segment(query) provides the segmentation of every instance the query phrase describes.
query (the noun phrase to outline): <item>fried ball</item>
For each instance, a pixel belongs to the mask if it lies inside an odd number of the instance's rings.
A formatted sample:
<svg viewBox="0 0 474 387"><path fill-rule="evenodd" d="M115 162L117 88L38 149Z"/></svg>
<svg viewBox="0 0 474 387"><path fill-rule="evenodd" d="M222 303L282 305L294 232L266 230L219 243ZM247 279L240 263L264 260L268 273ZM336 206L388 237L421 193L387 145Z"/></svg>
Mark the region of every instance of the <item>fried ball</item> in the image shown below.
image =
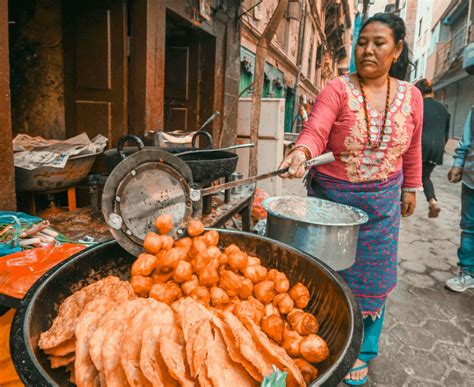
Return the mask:
<svg viewBox="0 0 474 387"><path fill-rule="evenodd" d="M211 295L207 287L203 286L198 286L191 291L190 296L195 300L207 306L210 304L211 299Z"/></svg>
<svg viewBox="0 0 474 387"><path fill-rule="evenodd" d="M280 312L278 308L274 304L270 303L266 305L265 306L265 316L275 315L280 316Z"/></svg>
<svg viewBox="0 0 474 387"><path fill-rule="evenodd" d="M156 269L164 273L172 271L178 266L178 263L186 257L186 253L184 249L178 248L176 247L169 250L164 254L160 254L157 261Z"/></svg>
<svg viewBox="0 0 474 387"><path fill-rule="evenodd" d="M212 259L214 258L219 259L219 258L222 254L219 248L215 246L211 246L206 249L206 251L208 256Z"/></svg>
<svg viewBox="0 0 474 387"><path fill-rule="evenodd" d="M164 284L158 283L153 285L149 293L149 297L153 298L159 301L170 305L179 298L181 297L182 293L180 288L178 284L172 281L170 281Z"/></svg>
<svg viewBox="0 0 474 387"><path fill-rule="evenodd" d="M247 266L248 261L248 257L247 254L241 251L233 251L227 254L226 253L228 260L227 264L235 272L244 270Z"/></svg>
<svg viewBox="0 0 474 387"><path fill-rule="evenodd" d="M303 309L308 305L310 296L309 289L301 283L299 282L296 284L290 289L289 294L291 298L292 298L294 302L296 307L299 308Z"/></svg>
<svg viewBox="0 0 474 387"><path fill-rule="evenodd" d="M217 246L219 241L219 233L215 230L210 230L205 233L204 233L202 237L204 242L205 242L208 247L213 246Z"/></svg>
<svg viewBox="0 0 474 387"><path fill-rule="evenodd" d="M207 248L207 246L203 240L199 238L194 238L192 241L192 245L188 252L188 255L191 259L202 253L206 252Z"/></svg>
<svg viewBox="0 0 474 387"><path fill-rule="evenodd" d="M148 294L153 285L153 281L152 278L138 275L130 277L132 278L130 282L133 289L136 294L141 297L145 297L149 295Z"/></svg>
<svg viewBox="0 0 474 387"><path fill-rule="evenodd" d="M256 309L261 316L262 317L264 316L265 312L265 306L259 300L252 296L250 296L247 301Z"/></svg>
<svg viewBox="0 0 474 387"><path fill-rule="evenodd" d="M222 254L218 257L219 265L222 266L223 266L227 264L228 262L228 258L226 254Z"/></svg>
<svg viewBox="0 0 474 387"><path fill-rule="evenodd" d="M251 256L249 256L248 259L248 266L261 265L261 260L259 258Z"/></svg>
<svg viewBox="0 0 474 387"><path fill-rule="evenodd" d="M327 343L319 336L311 334L304 338L300 344L300 352L303 358L307 361L311 363L317 363L321 362L325 360L329 357L329 349Z"/></svg>
<svg viewBox="0 0 474 387"><path fill-rule="evenodd" d="M193 241L192 239L188 237L186 237L176 240L174 246L177 247L184 249L186 252L187 253L188 253L193 243Z"/></svg>
<svg viewBox="0 0 474 387"><path fill-rule="evenodd" d="M303 337L296 332L297 331L285 330L284 332L282 346L285 349L289 356L293 357L293 358L301 356L300 347L303 340Z"/></svg>
<svg viewBox="0 0 474 387"><path fill-rule="evenodd" d="M174 239L171 236L167 235L160 235L160 236L162 243L162 249L165 250L169 250L173 247L174 243Z"/></svg>
<svg viewBox="0 0 474 387"><path fill-rule="evenodd" d="M274 291L274 283L275 282L266 280L255 284L254 289L254 293L256 298L264 304L268 304L268 303L272 302L273 299L275 294Z"/></svg>
<svg viewBox="0 0 474 387"><path fill-rule="evenodd" d="M316 334L319 328L319 324L315 316L309 313L307 313L300 309L294 309L287 315L287 319L291 326L293 331L294 330L300 334L304 336L311 334Z"/></svg>
<svg viewBox="0 0 474 387"><path fill-rule="evenodd" d="M267 269L263 266L258 264L256 265L248 266L242 270L242 272L246 278L250 279L253 283L256 283L261 282L267 280Z"/></svg>
<svg viewBox="0 0 474 387"><path fill-rule="evenodd" d="M154 283L165 283L169 281L172 277L173 276L173 272L166 273L162 273L156 270L155 269L151 275L153 282Z"/></svg>
<svg viewBox="0 0 474 387"><path fill-rule="evenodd" d="M187 262L188 261L180 260L174 272L173 277L173 278L176 282L181 283L187 281L188 281L192 278L193 272L191 263Z"/></svg>
<svg viewBox="0 0 474 387"><path fill-rule="evenodd" d="M231 244L224 249L224 253L227 255L228 255L233 252L241 252L241 249L237 246L235 244Z"/></svg>
<svg viewBox="0 0 474 387"><path fill-rule="evenodd" d="M275 315L269 315L271 316L266 316L262 318L261 325L262 325L262 329L267 335L269 337L279 344L283 341L284 327L284 322L279 316Z"/></svg>
<svg viewBox="0 0 474 387"><path fill-rule="evenodd" d="M233 297L238 295L240 291L242 285L240 277L231 271L225 270L225 269L221 271L220 275L219 287L225 290L230 297Z"/></svg>
<svg viewBox="0 0 474 387"><path fill-rule="evenodd" d="M290 285L289 281L286 275L283 273L275 269L271 269L268 273L268 280L272 280L275 284L275 288L276 292L281 293L285 293L289 291Z"/></svg>
<svg viewBox="0 0 474 387"><path fill-rule="evenodd" d="M196 275L192 275L191 279L181 284L181 288L183 292L186 296L189 296L193 290L199 286L199 283L198 278Z"/></svg>
<svg viewBox="0 0 474 387"><path fill-rule="evenodd" d="M131 276L139 275L144 276L149 276L155 268L157 262L157 258L155 255L143 253L139 255L137 259L133 264L131 268Z"/></svg>
<svg viewBox="0 0 474 387"><path fill-rule="evenodd" d="M294 308L289 312L287 316L287 320L290 324L292 327L300 317L305 313L304 310L296 308Z"/></svg>
<svg viewBox="0 0 474 387"><path fill-rule="evenodd" d="M207 250L204 250L195 257L194 258L191 262L193 268L193 272L197 274L198 274L207 266L211 263L211 260L207 253Z"/></svg>
<svg viewBox="0 0 474 387"><path fill-rule="evenodd" d="M155 226L157 230L158 230L161 235L166 234L173 229L173 219L171 215L167 214L163 214L158 217L155 221Z"/></svg>
<svg viewBox="0 0 474 387"><path fill-rule="evenodd" d="M190 237L195 237L201 235L204 231L204 226L200 221L196 220L191 220L187 228L187 232Z"/></svg>
<svg viewBox="0 0 474 387"><path fill-rule="evenodd" d="M219 281L219 276L216 269L210 265L204 267L199 274L199 281L200 285L205 286L211 287L216 285Z"/></svg>
<svg viewBox="0 0 474 387"><path fill-rule="evenodd" d="M211 303L213 306L217 306L230 303L230 299L227 293L222 289L218 287L212 287L210 292L211 294Z"/></svg>
<svg viewBox="0 0 474 387"><path fill-rule="evenodd" d="M318 370L313 366L303 359L299 358L295 359L294 360L295 364L300 371L303 376L305 383L308 385L314 380L316 379L318 374Z"/></svg>
<svg viewBox="0 0 474 387"><path fill-rule="evenodd" d="M239 298L243 299L244 300L248 299L253 293L253 284L251 280L244 278L241 277L241 287L238 294Z"/></svg>
<svg viewBox="0 0 474 387"><path fill-rule="evenodd" d="M287 293L279 293L274 297L273 302L278 308L281 314L286 314L293 310L294 305L294 301L291 298Z"/></svg>
<svg viewBox="0 0 474 387"><path fill-rule="evenodd" d="M146 236L144 240L143 244L145 251L146 251L151 254L157 254L162 248L163 242L161 236L154 232L149 232Z"/></svg>

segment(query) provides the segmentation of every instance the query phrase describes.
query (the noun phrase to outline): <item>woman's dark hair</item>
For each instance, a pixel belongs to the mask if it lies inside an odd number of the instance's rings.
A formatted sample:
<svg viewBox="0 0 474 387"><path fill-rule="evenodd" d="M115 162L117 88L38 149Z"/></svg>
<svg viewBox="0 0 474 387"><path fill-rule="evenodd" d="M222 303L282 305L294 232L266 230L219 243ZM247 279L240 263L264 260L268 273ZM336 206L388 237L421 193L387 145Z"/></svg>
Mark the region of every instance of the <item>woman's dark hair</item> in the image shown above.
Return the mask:
<svg viewBox="0 0 474 387"><path fill-rule="evenodd" d="M429 94L433 93L433 90L432 83L430 80L426 79L422 79L418 81L417 81L415 85L420 91L423 96L427 94Z"/></svg>
<svg viewBox="0 0 474 387"><path fill-rule="evenodd" d="M392 13L377 13L365 21L361 29L361 33L365 27L371 23L378 22L386 24L392 31L396 45L399 41L403 41L403 50L397 61L391 67L389 72L390 76L403 80L407 80L409 66L415 67L410 60L410 54L408 46L405 39L406 35L406 27L404 21L398 16Z"/></svg>

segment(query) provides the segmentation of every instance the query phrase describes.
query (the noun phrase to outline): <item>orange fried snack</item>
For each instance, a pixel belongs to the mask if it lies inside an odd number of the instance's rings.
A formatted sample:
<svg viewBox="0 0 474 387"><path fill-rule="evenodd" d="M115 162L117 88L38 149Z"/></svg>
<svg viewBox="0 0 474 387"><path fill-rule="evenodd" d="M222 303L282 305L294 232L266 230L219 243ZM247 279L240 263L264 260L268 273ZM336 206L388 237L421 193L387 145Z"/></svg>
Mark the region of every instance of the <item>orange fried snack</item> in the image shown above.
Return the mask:
<svg viewBox="0 0 474 387"><path fill-rule="evenodd" d="M302 375L292 359L288 356L285 350L281 347L271 342L262 330L248 317L244 316L242 320L243 325L247 328L257 345L258 350L273 364L279 369L288 373L287 382L287 386L291 387L294 386L306 386Z"/></svg>
<svg viewBox="0 0 474 387"><path fill-rule="evenodd" d="M53 321L52 325L48 331L44 332L40 335L39 346L42 349L51 349L56 347L73 338L76 324L79 316L89 302L98 297L103 296L110 297L117 302L121 302L127 300L135 298L136 296L131 286L128 282L121 281L118 277L110 276L103 279L81 289L65 299L59 308L58 315Z"/></svg>
<svg viewBox="0 0 474 387"><path fill-rule="evenodd" d="M76 346L74 367L76 384L80 386L94 385L99 383L99 374L89 354L89 341L92 335L95 331L102 316L116 304L109 297L101 297L89 303L79 317L75 328Z"/></svg>
<svg viewBox="0 0 474 387"><path fill-rule="evenodd" d="M170 335L176 324L173 311L169 306L161 302L152 301L147 307L149 309L148 318L141 323L143 332L141 344L140 361L140 368L147 380L154 386L164 385L165 386L170 385L171 386L178 385L168 372L168 368L164 362L159 350L159 337L162 335Z"/></svg>
<svg viewBox="0 0 474 387"><path fill-rule="evenodd" d="M236 316L230 312L222 312L224 313L218 314L223 320L227 327L226 331L231 333L238 348L242 356L246 359L248 363L252 364L259 374L258 381L262 381L265 376L269 376L272 372L272 364L263 355L258 349L256 343L249 332Z"/></svg>
<svg viewBox="0 0 474 387"><path fill-rule="evenodd" d="M211 381L213 386L231 386L233 385L243 387L249 386L250 387L255 385L254 379L253 379L242 365L232 360L228 352L223 338L219 330L212 329L213 339L208 343L207 366L207 372L208 376Z"/></svg>

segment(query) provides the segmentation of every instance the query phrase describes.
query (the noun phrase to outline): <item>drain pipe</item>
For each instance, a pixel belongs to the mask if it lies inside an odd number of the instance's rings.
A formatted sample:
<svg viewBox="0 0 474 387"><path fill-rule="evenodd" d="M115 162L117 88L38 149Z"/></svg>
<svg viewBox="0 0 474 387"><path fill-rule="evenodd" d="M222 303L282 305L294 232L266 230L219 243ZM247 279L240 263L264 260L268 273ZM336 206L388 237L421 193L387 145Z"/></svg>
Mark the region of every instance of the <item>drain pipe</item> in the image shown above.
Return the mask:
<svg viewBox="0 0 474 387"><path fill-rule="evenodd" d="M297 91L298 91L301 74L302 68L303 46L303 41L305 33L306 27L306 17L305 19L306 11L306 0L303 0L300 18L300 21L298 37L298 50L297 63L298 71L296 77L294 88L294 93L295 103L293 109L292 115L292 119L291 132L293 132L294 125L296 121L297 114L299 107L297 95Z"/></svg>

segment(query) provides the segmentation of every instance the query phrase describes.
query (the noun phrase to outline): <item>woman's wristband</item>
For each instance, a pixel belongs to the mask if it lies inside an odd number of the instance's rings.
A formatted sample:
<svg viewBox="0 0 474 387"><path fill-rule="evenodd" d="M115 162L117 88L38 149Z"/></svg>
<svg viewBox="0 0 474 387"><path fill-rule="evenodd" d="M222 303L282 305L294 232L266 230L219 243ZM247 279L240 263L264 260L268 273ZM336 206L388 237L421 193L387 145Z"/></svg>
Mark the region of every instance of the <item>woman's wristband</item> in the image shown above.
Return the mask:
<svg viewBox="0 0 474 387"><path fill-rule="evenodd" d="M310 149L307 147L303 145L297 145L291 150L289 154L290 154L298 150L303 152L305 156L306 161L311 159L312 158L312 154Z"/></svg>

